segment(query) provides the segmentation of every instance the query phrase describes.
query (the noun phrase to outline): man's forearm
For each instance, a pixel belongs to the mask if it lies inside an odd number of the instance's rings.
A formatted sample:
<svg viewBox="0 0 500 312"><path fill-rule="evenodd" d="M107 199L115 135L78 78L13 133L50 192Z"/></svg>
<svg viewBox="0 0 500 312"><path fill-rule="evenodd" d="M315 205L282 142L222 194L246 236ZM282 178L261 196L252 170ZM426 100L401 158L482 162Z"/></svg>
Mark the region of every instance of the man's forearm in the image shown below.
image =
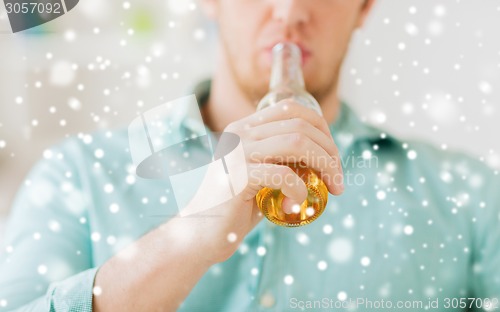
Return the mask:
<svg viewBox="0 0 500 312"><path fill-rule="evenodd" d="M197 223L191 218L175 218L147 234L137 241L123 250L104 264L98 271L95 281L93 304L94 311L142 311L176 311L181 303L187 296L212 263L205 258L206 253L200 237L196 237L196 231L192 227Z"/></svg>

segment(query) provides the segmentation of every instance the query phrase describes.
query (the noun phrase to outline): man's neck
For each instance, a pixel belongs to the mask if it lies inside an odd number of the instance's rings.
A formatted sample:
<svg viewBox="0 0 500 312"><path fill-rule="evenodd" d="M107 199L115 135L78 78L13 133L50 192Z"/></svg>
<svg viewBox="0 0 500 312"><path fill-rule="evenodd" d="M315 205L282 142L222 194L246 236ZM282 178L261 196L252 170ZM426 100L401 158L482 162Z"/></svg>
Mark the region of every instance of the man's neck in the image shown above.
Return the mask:
<svg viewBox="0 0 500 312"><path fill-rule="evenodd" d="M257 104L244 93L238 85L235 79L233 78L228 66L224 61L220 61L212 81L209 99L202 111L204 121L211 130L217 132L222 132L227 125L233 122L241 119L255 112ZM321 104L323 115L326 121L330 124L335 121L338 115L340 107L340 102L337 96L337 85L330 92L318 100Z"/></svg>
<svg viewBox="0 0 500 312"><path fill-rule="evenodd" d="M337 95L337 85L331 89L333 90L321 98L317 99L321 106L322 112L323 112L323 116L329 125L336 121L337 117L339 116L340 110L340 101Z"/></svg>
<svg viewBox="0 0 500 312"><path fill-rule="evenodd" d="M256 104L243 93L232 76L223 69L219 67L212 79L209 99L202 112L204 121L212 131L222 132L227 125L237 120L239 120L255 112Z"/></svg>

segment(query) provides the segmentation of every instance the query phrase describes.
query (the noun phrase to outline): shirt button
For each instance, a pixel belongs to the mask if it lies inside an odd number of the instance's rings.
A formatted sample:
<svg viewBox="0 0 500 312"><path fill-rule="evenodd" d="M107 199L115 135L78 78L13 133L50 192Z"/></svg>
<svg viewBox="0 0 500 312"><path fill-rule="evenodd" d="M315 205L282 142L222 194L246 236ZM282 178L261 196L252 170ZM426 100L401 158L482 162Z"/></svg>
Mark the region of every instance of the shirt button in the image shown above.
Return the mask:
<svg viewBox="0 0 500 312"><path fill-rule="evenodd" d="M275 304L275 300L274 296L270 293L266 293L262 295L260 299L260 305L265 308L270 308L274 306Z"/></svg>

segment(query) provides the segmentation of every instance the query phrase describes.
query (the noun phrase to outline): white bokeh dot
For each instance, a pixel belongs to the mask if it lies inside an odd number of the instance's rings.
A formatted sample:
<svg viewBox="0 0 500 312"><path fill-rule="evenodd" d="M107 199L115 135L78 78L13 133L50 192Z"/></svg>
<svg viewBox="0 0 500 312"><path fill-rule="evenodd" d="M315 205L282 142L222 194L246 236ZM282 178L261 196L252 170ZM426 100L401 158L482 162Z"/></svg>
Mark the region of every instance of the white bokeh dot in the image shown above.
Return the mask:
<svg viewBox="0 0 500 312"><path fill-rule="evenodd" d="M114 187L113 185L108 183L108 185L107 183L104 187L104 191L107 193L112 193L114 191Z"/></svg>
<svg viewBox="0 0 500 312"><path fill-rule="evenodd" d="M227 236L227 240L231 243L232 243L236 242L237 238L237 234L233 232L230 232Z"/></svg>
<svg viewBox="0 0 500 312"><path fill-rule="evenodd" d="M71 42L75 40L76 38L76 33L75 31L71 29L67 29L64 33L64 38L66 41Z"/></svg>
<svg viewBox="0 0 500 312"><path fill-rule="evenodd" d="M443 5L436 5L434 8L434 14L439 17L441 17L445 15L446 15L446 7Z"/></svg>
<svg viewBox="0 0 500 312"><path fill-rule="evenodd" d="M61 226L59 222L55 220L50 220L48 224L49 229L53 232L59 232L61 230Z"/></svg>
<svg viewBox="0 0 500 312"><path fill-rule="evenodd" d="M110 212L114 214L118 213L119 211L119 205L115 203L114 203L110 205L109 208Z"/></svg>
<svg viewBox="0 0 500 312"><path fill-rule="evenodd" d="M126 178L126 183L130 185L134 184L136 181L136 180L135 176L131 175L128 175Z"/></svg>
<svg viewBox="0 0 500 312"><path fill-rule="evenodd" d="M100 286L97 286L93 287L93 295L98 296L100 296L102 293L102 288Z"/></svg>
<svg viewBox="0 0 500 312"><path fill-rule="evenodd" d="M51 67L50 71L49 80L52 85L63 87L70 85L74 81L75 77L75 72L72 67L71 63L67 61L59 61Z"/></svg>
<svg viewBox="0 0 500 312"><path fill-rule="evenodd" d="M414 228L410 225L406 225L403 230L403 232L407 235L412 235L414 231Z"/></svg>
<svg viewBox="0 0 500 312"><path fill-rule="evenodd" d="M307 216L311 217L312 216L315 214L315 209L313 207L309 207L305 209L307 210L305 211Z"/></svg>
<svg viewBox="0 0 500 312"><path fill-rule="evenodd" d="M411 23L407 23L405 26L405 29L408 34L412 36L416 36L418 33L418 28L415 24Z"/></svg>
<svg viewBox="0 0 500 312"><path fill-rule="evenodd" d="M337 295L337 299L341 301L345 301L347 298L347 293L343 291L340 291Z"/></svg>
<svg viewBox="0 0 500 312"><path fill-rule="evenodd" d="M372 152L368 150L366 150L362 152L362 158L366 160L370 160L368 159L372 158Z"/></svg>
<svg viewBox="0 0 500 312"><path fill-rule="evenodd" d="M486 81L481 81L478 86L480 91L485 94L491 94L493 89L490 83Z"/></svg>
<svg viewBox="0 0 500 312"><path fill-rule="evenodd" d="M365 267L369 266L371 262L370 258L368 257L362 257L360 263L361 261L361 265Z"/></svg>
<svg viewBox="0 0 500 312"><path fill-rule="evenodd" d="M91 235L91 239L93 242L97 242L100 241L101 237L101 234L98 232L93 232Z"/></svg>
<svg viewBox="0 0 500 312"><path fill-rule="evenodd" d="M309 244L310 240L308 235L302 232L298 232L296 237L297 241L302 245L306 245Z"/></svg>
<svg viewBox="0 0 500 312"><path fill-rule="evenodd" d="M266 253L266 248L262 246L259 246L256 251L259 256L264 256Z"/></svg>
<svg viewBox="0 0 500 312"><path fill-rule="evenodd" d="M413 160L417 158L417 153L413 150L409 150L407 154L408 159Z"/></svg>
<svg viewBox="0 0 500 312"><path fill-rule="evenodd" d="M173 13L177 15L181 15L184 14L189 11L191 2L189 1L169 0L168 0L167 4L169 11L169 12Z"/></svg>
<svg viewBox="0 0 500 312"><path fill-rule="evenodd" d="M344 218L342 224L343 222L343 226L347 229L350 229L354 227L355 223L355 221L353 217L350 214Z"/></svg>
<svg viewBox="0 0 500 312"><path fill-rule="evenodd" d="M39 265L37 269L37 270L40 275L44 275L46 274L48 270L47 266L42 264L43 265Z"/></svg>
<svg viewBox="0 0 500 312"><path fill-rule="evenodd" d="M337 238L332 240L328 247L328 254L333 261L337 263L344 263L350 260L352 256L353 252L353 246L351 241L345 238Z"/></svg>
<svg viewBox="0 0 500 312"><path fill-rule="evenodd" d="M106 240L106 242L110 245L114 245L116 242L116 237L112 236L108 236Z"/></svg>
<svg viewBox="0 0 500 312"><path fill-rule="evenodd" d="M326 270L328 266L326 261L319 261L317 264L318 269L321 271L322 271Z"/></svg>
<svg viewBox="0 0 500 312"><path fill-rule="evenodd" d="M193 33L193 36L195 40L200 41L205 39L206 35L205 31L203 29L199 28L200 29L196 29Z"/></svg>
<svg viewBox="0 0 500 312"><path fill-rule="evenodd" d="M386 194L385 191L381 190L379 190L376 194L377 199L382 200L384 200L386 198Z"/></svg>
<svg viewBox="0 0 500 312"><path fill-rule="evenodd" d="M323 226L323 233L329 235L327 234L331 234L333 232L333 228L332 225L327 224Z"/></svg>
<svg viewBox="0 0 500 312"><path fill-rule="evenodd" d="M96 149L94 152L94 156L99 159L101 159L104 155L104 151L101 149Z"/></svg>
<svg viewBox="0 0 500 312"><path fill-rule="evenodd" d="M53 156L53 152L51 150L47 149L48 150L44 150L43 153L43 157L46 159L51 159Z"/></svg>

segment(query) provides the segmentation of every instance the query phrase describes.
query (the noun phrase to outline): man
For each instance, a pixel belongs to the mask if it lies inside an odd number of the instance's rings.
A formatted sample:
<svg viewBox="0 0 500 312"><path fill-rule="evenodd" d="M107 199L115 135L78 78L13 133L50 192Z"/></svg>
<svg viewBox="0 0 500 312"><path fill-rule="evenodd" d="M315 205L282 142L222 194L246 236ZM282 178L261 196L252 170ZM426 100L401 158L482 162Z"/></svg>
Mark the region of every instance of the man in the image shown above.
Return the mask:
<svg viewBox="0 0 500 312"><path fill-rule="evenodd" d="M364 312L385 308L414 311L434 308L438 310L496 309L500 295L500 217L497 205L500 181L488 168L462 155L441 152L418 142L405 143L360 122L349 108L338 100L337 90L339 71L354 30L362 25L373 4L374 0L204 0L204 6L208 14L218 22L220 32L218 61L211 86L200 96L204 121L211 130L237 133L244 144L249 180L243 192L230 200L208 210L213 218L201 213L193 217L147 218L145 211L176 212L167 187L158 181L136 180L126 170L130 162L126 133L116 132L66 142L36 167L23 187L15 204L8 232L6 261L2 266L0 278L0 302L3 309L70 311L282 311L302 309L331 310L348 308ZM305 227L294 229L278 227L263 219L253 199L262 186L280 188L291 201L301 202L306 197L305 186L287 166L251 158L256 153L275 157L294 156L320 172L331 194L326 210L320 218ZM255 113L256 103L267 92L270 67L270 48L279 41L292 41L299 45L304 56L303 69L307 88L321 104L323 117L290 101ZM331 177L342 173L336 166L319 167L315 161L318 156L344 160L344 186ZM274 184L264 176L290 177L293 182Z"/></svg>

